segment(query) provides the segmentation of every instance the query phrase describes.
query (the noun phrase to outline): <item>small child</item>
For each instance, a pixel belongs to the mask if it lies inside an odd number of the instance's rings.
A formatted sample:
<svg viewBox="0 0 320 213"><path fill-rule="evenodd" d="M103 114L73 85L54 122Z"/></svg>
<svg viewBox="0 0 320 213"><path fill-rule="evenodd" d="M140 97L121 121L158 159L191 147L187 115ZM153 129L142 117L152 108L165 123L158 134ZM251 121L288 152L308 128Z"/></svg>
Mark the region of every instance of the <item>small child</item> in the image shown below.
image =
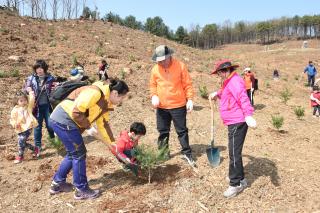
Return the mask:
<svg viewBox="0 0 320 213"><path fill-rule="evenodd" d="M102 60L100 65L99 68L98 74L99 78L99 80L105 80L109 79L108 75L107 74L107 70L109 67L109 66L106 61L107 60Z"/></svg>
<svg viewBox="0 0 320 213"><path fill-rule="evenodd" d="M311 105L314 109L313 112L313 116L315 117L319 117L320 115L320 91L319 86L315 85L314 87L313 85L313 91L311 95L310 96L311 101ZM318 115L316 115L316 113L318 110Z"/></svg>
<svg viewBox="0 0 320 213"><path fill-rule="evenodd" d="M112 152L117 158L117 159L125 164L124 169L128 170L132 165L136 165L136 160L134 156L134 149L138 144L138 140L143 136L146 134L146 128L144 124L139 122L135 122L131 124L129 132L125 130L120 133L120 137L117 140L116 144L113 149Z"/></svg>
<svg viewBox="0 0 320 213"><path fill-rule="evenodd" d="M279 79L279 72L276 68L273 72L273 79L275 80Z"/></svg>
<svg viewBox="0 0 320 213"><path fill-rule="evenodd" d="M34 105L35 99L35 95L33 91L29 87L29 98L25 93L21 92L17 92L17 102L15 106L11 112L10 123L13 127L18 135L18 155L14 161L15 164L22 162L25 148L27 148L33 151L36 157L39 152L38 148L26 142L32 131L32 129L38 125L37 119L33 116L32 111Z"/></svg>

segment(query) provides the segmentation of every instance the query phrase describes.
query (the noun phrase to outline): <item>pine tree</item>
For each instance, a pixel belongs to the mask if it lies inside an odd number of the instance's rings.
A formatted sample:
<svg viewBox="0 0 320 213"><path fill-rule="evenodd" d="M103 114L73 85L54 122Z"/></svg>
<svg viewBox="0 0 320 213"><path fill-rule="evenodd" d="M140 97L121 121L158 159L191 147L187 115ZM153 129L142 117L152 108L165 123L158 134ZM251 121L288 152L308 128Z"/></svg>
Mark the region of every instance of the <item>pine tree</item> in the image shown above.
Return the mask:
<svg viewBox="0 0 320 213"><path fill-rule="evenodd" d="M155 148L148 146L144 145L140 145L136 147L136 156L135 156L140 165L141 169L144 169L148 171L148 179L149 183L151 183L152 171L156 166L167 160L168 160L169 151L168 146L164 146L161 149L157 150Z"/></svg>

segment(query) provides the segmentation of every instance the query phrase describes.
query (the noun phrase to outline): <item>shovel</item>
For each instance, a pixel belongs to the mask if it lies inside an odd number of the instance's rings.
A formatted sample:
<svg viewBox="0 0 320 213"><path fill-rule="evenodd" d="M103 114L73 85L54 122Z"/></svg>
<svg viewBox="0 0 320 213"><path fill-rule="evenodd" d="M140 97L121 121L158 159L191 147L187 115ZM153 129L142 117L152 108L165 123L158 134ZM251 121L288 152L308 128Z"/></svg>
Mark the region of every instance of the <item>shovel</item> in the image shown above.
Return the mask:
<svg viewBox="0 0 320 213"><path fill-rule="evenodd" d="M219 149L214 147L214 113L213 104L211 99L209 99L211 111L211 135L210 148L206 149L207 159L208 157L209 163L212 167L217 167L220 163L220 153Z"/></svg>

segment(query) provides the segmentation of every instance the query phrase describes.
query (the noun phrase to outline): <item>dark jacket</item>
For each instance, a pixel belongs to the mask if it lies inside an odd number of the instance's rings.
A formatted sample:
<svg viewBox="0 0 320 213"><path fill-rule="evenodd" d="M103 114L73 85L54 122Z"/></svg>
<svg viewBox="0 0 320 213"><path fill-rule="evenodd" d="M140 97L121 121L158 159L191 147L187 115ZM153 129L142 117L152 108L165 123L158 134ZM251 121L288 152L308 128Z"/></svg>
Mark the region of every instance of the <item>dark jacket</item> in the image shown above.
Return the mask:
<svg viewBox="0 0 320 213"><path fill-rule="evenodd" d="M44 84L43 88L40 84L39 76L38 76L35 74L33 74L27 78L24 90L26 91L27 87L31 87L35 94L35 108L38 108L38 103L39 95L42 88L45 92L48 98L48 104L49 102L49 97L52 90L53 84L53 83L55 80L55 79L52 75L48 73L45 77L44 80ZM51 106L50 107L51 109Z"/></svg>

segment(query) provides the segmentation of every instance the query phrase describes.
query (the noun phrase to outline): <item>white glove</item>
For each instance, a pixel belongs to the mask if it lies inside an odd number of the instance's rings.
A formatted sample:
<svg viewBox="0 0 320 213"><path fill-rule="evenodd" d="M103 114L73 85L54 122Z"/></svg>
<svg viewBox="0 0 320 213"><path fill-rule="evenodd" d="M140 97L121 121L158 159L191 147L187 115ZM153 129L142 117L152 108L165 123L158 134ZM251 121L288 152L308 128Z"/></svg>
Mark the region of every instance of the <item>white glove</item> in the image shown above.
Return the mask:
<svg viewBox="0 0 320 213"><path fill-rule="evenodd" d="M213 100L214 98L215 100L218 94L217 92L214 92L209 94L209 99Z"/></svg>
<svg viewBox="0 0 320 213"><path fill-rule="evenodd" d="M92 127L91 128L86 130L86 131L89 136L93 136L97 134L99 132L97 130L94 126Z"/></svg>
<svg viewBox="0 0 320 213"><path fill-rule="evenodd" d="M253 86L251 89L251 92L255 91L254 90Z"/></svg>
<svg viewBox="0 0 320 213"><path fill-rule="evenodd" d="M151 103L152 101L152 105L155 107L158 107L159 105L159 97L155 95L153 95L152 98Z"/></svg>
<svg viewBox="0 0 320 213"><path fill-rule="evenodd" d="M188 112L191 112L193 109L193 101L192 100L188 100L186 106Z"/></svg>
<svg viewBox="0 0 320 213"><path fill-rule="evenodd" d="M245 121L249 127L254 128L256 128L257 124L255 119L251 116L247 116L246 118L245 116Z"/></svg>

